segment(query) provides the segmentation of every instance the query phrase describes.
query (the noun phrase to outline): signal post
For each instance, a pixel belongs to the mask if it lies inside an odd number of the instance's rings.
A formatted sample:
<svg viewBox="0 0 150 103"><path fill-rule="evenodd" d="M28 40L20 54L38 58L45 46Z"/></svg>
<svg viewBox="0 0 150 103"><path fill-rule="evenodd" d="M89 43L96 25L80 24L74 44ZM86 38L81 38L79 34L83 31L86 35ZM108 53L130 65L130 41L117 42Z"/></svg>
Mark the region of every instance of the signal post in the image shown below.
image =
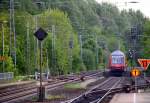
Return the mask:
<svg viewBox="0 0 150 103"><path fill-rule="evenodd" d="M141 73L139 69L135 68L134 67L131 71L131 74L133 78L134 76L135 84L135 91L136 93L138 89L137 88L137 78Z"/></svg>
<svg viewBox="0 0 150 103"><path fill-rule="evenodd" d="M39 94L39 102L43 102L45 98L45 94L44 96L45 92L44 94L45 90L43 89L45 89L42 84L42 42L48 34L41 28L39 28L34 34L37 39L39 40L40 46L40 81Z"/></svg>

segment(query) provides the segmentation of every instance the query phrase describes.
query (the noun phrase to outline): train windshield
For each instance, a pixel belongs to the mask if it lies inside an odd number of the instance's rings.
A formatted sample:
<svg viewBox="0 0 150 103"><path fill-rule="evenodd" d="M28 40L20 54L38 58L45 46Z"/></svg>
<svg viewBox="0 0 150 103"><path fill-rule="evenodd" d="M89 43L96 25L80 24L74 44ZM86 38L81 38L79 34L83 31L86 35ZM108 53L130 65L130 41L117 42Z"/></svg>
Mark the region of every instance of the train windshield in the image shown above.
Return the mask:
<svg viewBox="0 0 150 103"><path fill-rule="evenodd" d="M124 57L122 56L112 56L112 64L124 64Z"/></svg>

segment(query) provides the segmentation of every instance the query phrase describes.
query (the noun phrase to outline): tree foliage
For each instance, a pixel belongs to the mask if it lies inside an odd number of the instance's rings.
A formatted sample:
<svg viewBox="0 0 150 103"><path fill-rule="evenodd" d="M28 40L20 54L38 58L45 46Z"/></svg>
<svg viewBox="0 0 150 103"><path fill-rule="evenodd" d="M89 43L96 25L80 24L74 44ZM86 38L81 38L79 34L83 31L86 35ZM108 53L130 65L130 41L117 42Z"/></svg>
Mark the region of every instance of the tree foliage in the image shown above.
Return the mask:
<svg viewBox="0 0 150 103"><path fill-rule="evenodd" d="M120 11L116 6L111 4L105 3L98 4L95 0L15 0L20 6L15 6L15 25L17 41L17 47L18 48L14 49L13 40L12 41L12 49L17 51L17 67L18 68L14 69L14 57L10 55L9 51L10 47L9 40L10 36L9 17L9 13L7 8L10 4L3 4L3 0L1 0L0 3L3 7L2 12L0 12L0 22L5 21L9 21L4 25L5 37L5 56L9 57L5 64L6 71L13 71L19 74L33 74L35 70L39 69L39 45L36 39L33 34L40 26L48 33L48 37L43 41L42 46L43 46L42 53L42 68L44 73L49 68L52 75L58 74L66 74L72 72L79 72L81 71L95 69L98 64L105 65L107 64L107 60L109 53L117 49L121 49L122 51L127 52L130 47L131 43L129 42L130 28L136 25L140 25L141 29L143 26L143 36L149 36L150 32L149 30L150 26L150 22L149 19L145 19L144 15L139 11L135 11L131 9L129 11L125 10ZM140 49L136 49L143 51L145 55L139 55L142 57L149 57L150 52L149 45L149 38L142 38L141 42L137 42L138 46L145 46L144 50ZM0 44L2 43L2 38L0 38ZM83 55L81 58L81 49ZM2 28L0 33L2 36ZM2 68L2 62L0 65ZM2 44L0 47L2 49ZM142 32L139 34L142 35Z"/></svg>

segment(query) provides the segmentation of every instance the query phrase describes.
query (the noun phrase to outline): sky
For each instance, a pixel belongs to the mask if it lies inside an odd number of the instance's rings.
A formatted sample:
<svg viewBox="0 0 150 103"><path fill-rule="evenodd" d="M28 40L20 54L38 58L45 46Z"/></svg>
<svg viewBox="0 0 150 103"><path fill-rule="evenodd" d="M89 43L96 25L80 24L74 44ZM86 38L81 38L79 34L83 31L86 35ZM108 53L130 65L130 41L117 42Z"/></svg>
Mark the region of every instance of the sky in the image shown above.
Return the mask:
<svg viewBox="0 0 150 103"><path fill-rule="evenodd" d="M95 0L100 3L103 2L107 2L115 4L117 6L119 6L117 7L121 10L123 9L127 9L131 8L135 10L140 10L145 16L150 18L150 8L149 10L150 6L150 0ZM134 3L136 4L131 3L127 3L132 1L136 1L140 3Z"/></svg>

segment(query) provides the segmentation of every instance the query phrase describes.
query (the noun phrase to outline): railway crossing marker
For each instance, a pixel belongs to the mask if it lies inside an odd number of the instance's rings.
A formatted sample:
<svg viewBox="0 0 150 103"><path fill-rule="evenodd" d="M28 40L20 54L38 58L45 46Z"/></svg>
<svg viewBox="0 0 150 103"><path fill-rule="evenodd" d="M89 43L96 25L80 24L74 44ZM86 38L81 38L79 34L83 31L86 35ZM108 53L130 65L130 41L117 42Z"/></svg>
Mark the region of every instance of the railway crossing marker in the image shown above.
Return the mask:
<svg viewBox="0 0 150 103"><path fill-rule="evenodd" d="M147 69L150 63L150 59L138 59L138 61L142 68L143 66L144 70L148 70Z"/></svg>
<svg viewBox="0 0 150 103"><path fill-rule="evenodd" d="M135 68L131 70L131 75L134 77L136 77L140 75L140 70Z"/></svg>

